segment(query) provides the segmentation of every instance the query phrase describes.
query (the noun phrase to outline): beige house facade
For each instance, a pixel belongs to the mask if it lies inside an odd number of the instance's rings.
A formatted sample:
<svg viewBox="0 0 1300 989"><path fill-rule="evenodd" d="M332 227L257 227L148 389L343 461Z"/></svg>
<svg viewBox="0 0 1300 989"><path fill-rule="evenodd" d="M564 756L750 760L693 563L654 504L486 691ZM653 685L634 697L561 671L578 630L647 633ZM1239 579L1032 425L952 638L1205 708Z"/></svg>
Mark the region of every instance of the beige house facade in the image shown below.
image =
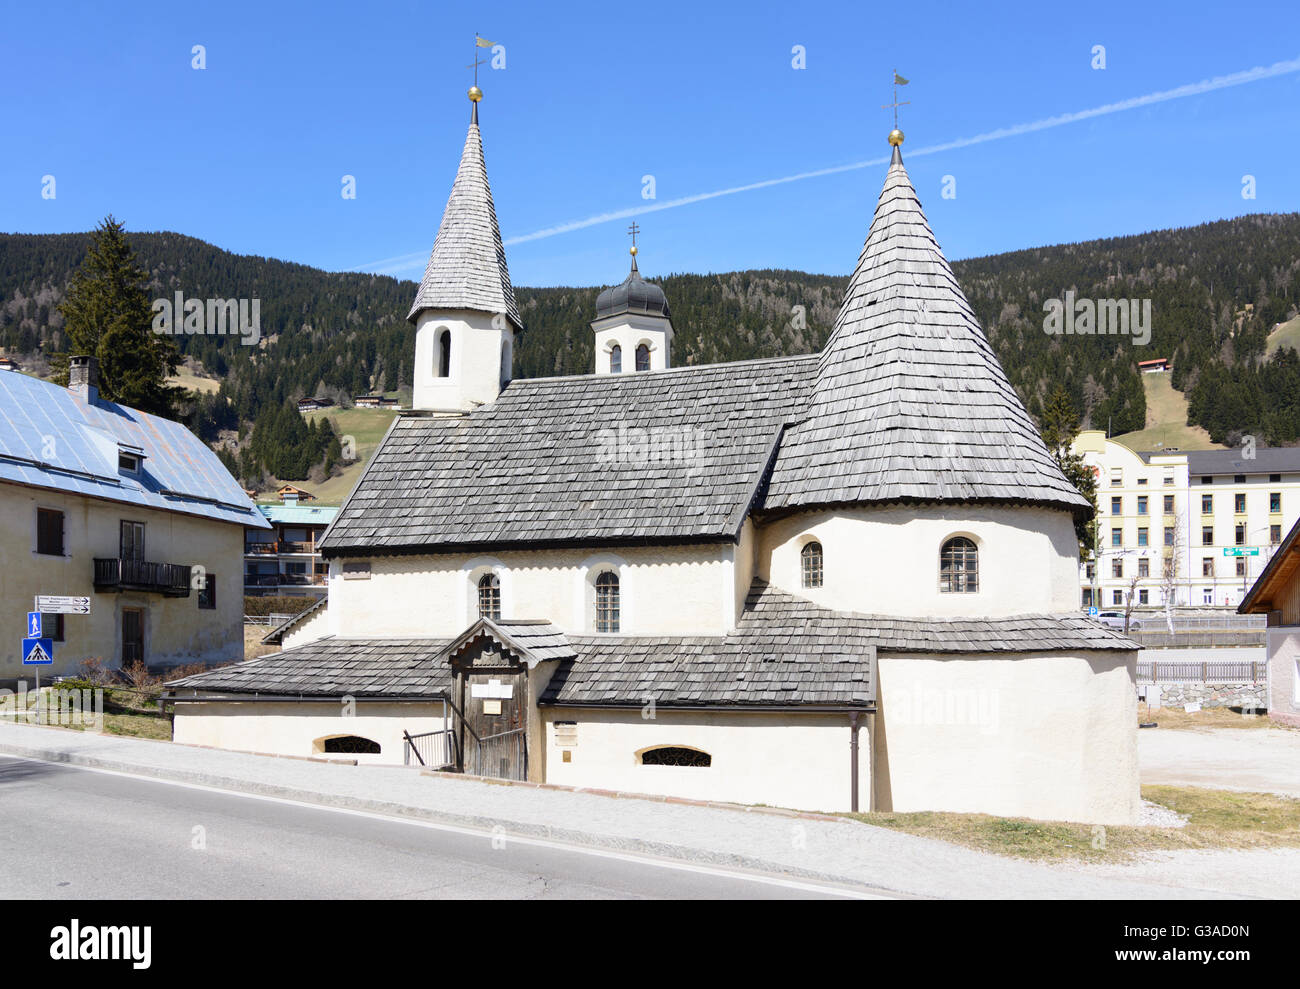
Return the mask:
<svg viewBox="0 0 1300 989"><path fill-rule="evenodd" d="M89 613L43 614L43 633L53 640L54 663L41 669L44 675L71 675L91 658L113 669L139 662L153 668L198 662L230 662L242 659L242 577L243 527L267 524L214 454L182 425L99 399L93 360L74 358L73 386L68 389L11 371L0 376L0 406L15 428L0 438L0 592L9 628L21 629L38 596L87 598ZM34 668L23 666L16 634L0 652L0 683L34 678Z"/></svg>
<svg viewBox="0 0 1300 989"><path fill-rule="evenodd" d="M1120 824L1137 820L1135 643L1079 614L1075 519L1091 510L1051 457L993 355L931 232L891 134L894 158L831 339L819 354L693 367L672 367L668 342L629 367L624 338L606 334L592 375L507 381L483 368L398 417L320 545L329 568L328 605L285 631L282 653L170 684L178 740L303 756L356 751L369 757L491 777L827 811L948 810ZM469 310L493 327L486 349L521 330L484 168L476 102L466 149L410 319L417 332ZM667 300L635 267L623 283L601 295L596 331L667 318ZM340 713L326 753L319 714L333 703ZM376 713L393 703L387 728L363 721L362 700Z"/></svg>
<svg viewBox="0 0 1300 989"><path fill-rule="evenodd" d="M1300 728L1300 522L1296 522L1271 558L1268 566L1253 585L1238 609L1242 614L1267 614L1268 708L1271 719L1290 727Z"/></svg>

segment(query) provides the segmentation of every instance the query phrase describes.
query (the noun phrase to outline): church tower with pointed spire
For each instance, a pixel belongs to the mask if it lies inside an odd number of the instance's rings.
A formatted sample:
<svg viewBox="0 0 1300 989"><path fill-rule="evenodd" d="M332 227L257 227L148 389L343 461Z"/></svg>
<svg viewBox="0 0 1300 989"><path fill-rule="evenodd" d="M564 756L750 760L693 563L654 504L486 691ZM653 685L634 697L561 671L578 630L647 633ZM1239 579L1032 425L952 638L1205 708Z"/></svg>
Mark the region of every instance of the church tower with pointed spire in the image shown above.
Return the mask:
<svg viewBox="0 0 1300 989"><path fill-rule="evenodd" d="M674 333L666 297L660 287L642 279L637 266L637 248L634 240L631 250L631 269L626 279L620 284L602 291L597 298L597 317L591 324L595 337L595 374L631 373L647 370L661 370L671 367L671 346ZM635 239L635 223L632 230Z"/></svg>
<svg viewBox="0 0 1300 989"><path fill-rule="evenodd" d="M475 84L469 91L473 112L460 163L421 284L407 318L416 327L413 408L424 410L463 412L494 401L510 379L515 336L522 328L486 171L477 108L483 94Z"/></svg>

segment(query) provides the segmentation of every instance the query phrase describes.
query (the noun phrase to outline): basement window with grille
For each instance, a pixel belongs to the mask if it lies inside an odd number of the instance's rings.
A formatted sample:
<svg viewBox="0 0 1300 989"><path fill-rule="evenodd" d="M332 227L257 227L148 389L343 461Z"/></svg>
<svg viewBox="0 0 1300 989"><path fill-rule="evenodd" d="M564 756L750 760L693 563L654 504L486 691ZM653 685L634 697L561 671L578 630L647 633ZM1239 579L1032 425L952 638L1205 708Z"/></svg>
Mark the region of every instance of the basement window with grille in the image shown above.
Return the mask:
<svg viewBox="0 0 1300 989"><path fill-rule="evenodd" d="M381 745L370 739L353 735L348 736L340 736L324 739L322 748L325 753L338 754L381 754Z"/></svg>
<svg viewBox="0 0 1300 989"><path fill-rule="evenodd" d="M641 765L652 765L706 768L711 766L711 755L707 752L679 746L666 746L646 750L641 754L640 761Z"/></svg>

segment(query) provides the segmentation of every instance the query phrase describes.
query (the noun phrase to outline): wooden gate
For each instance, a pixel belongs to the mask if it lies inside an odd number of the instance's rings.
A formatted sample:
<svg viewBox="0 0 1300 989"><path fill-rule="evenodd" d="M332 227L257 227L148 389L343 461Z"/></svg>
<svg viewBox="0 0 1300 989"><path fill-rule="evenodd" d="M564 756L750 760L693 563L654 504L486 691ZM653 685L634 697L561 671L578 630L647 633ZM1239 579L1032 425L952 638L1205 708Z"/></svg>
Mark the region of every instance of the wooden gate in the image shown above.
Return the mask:
<svg viewBox="0 0 1300 989"><path fill-rule="evenodd" d="M460 677L463 689L461 708L467 730L462 738L466 773L503 779L522 780L527 779L527 756L525 712L527 673L521 670L483 670L476 668Z"/></svg>

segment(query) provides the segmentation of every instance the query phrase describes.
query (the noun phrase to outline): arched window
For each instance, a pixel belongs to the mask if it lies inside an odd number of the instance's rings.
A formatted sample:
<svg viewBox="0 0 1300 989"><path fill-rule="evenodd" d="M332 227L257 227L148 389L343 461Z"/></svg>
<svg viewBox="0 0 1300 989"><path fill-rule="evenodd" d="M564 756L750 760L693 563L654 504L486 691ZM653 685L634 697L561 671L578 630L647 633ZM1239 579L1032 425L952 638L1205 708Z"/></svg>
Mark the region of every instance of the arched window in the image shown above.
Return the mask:
<svg viewBox="0 0 1300 989"><path fill-rule="evenodd" d="M611 349L609 357L610 365L610 373L621 373L622 369L622 365L621 346L616 344Z"/></svg>
<svg viewBox="0 0 1300 989"><path fill-rule="evenodd" d="M595 582L595 631L602 633L618 633L620 626L620 591L618 574L610 569L599 574Z"/></svg>
<svg viewBox="0 0 1300 989"><path fill-rule="evenodd" d="M636 348L635 357L635 365L636 371L645 371L650 369L650 356L649 347L643 343Z"/></svg>
<svg viewBox="0 0 1300 989"><path fill-rule="evenodd" d="M437 376L444 378L449 377L451 353L451 335L449 330L444 329L438 332Z"/></svg>
<svg viewBox="0 0 1300 989"><path fill-rule="evenodd" d="M803 547L800 554L801 558L802 586L806 588L814 588L823 586L823 554L822 545L814 540Z"/></svg>
<svg viewBox="0 0 1300 989"><path fill-rule="evenodd" d="M954 537L944 543L941 550L939 590L944 593L959 593L974 592L978 590L978 552L975 543L967 537Z"/></svg>
<svg viewBox="0 0 1300 989"><path fill-rule="evenodd" d="M689 748L677 746L664 746L644 751L641 755L640 761L642 765L653 765L695 767L711 767L711 757L709 753Z"/></svg>
<svg viewBox="0 0 1300 989"><path fill-rule="evenodd" d="M381 746L373 740L353 735L326 738L323 743L323 752L328 753L353 754L381 754Z"/></svg>
<svg viewBox="0 0 1300 989"><path fill-rule="evenodd" d="M502 340L500 372L500 385L504 388L512 379L512 350L511 343L509 339Z"/></svg>
<svg viewBox="0 0 1300 989"><path fill-rule="evenodd" d="M478 616L494 620L499 620L501 616L501 586L499 578L494 574L489 573L480 578L477 585L478 597Z"/></svg>

